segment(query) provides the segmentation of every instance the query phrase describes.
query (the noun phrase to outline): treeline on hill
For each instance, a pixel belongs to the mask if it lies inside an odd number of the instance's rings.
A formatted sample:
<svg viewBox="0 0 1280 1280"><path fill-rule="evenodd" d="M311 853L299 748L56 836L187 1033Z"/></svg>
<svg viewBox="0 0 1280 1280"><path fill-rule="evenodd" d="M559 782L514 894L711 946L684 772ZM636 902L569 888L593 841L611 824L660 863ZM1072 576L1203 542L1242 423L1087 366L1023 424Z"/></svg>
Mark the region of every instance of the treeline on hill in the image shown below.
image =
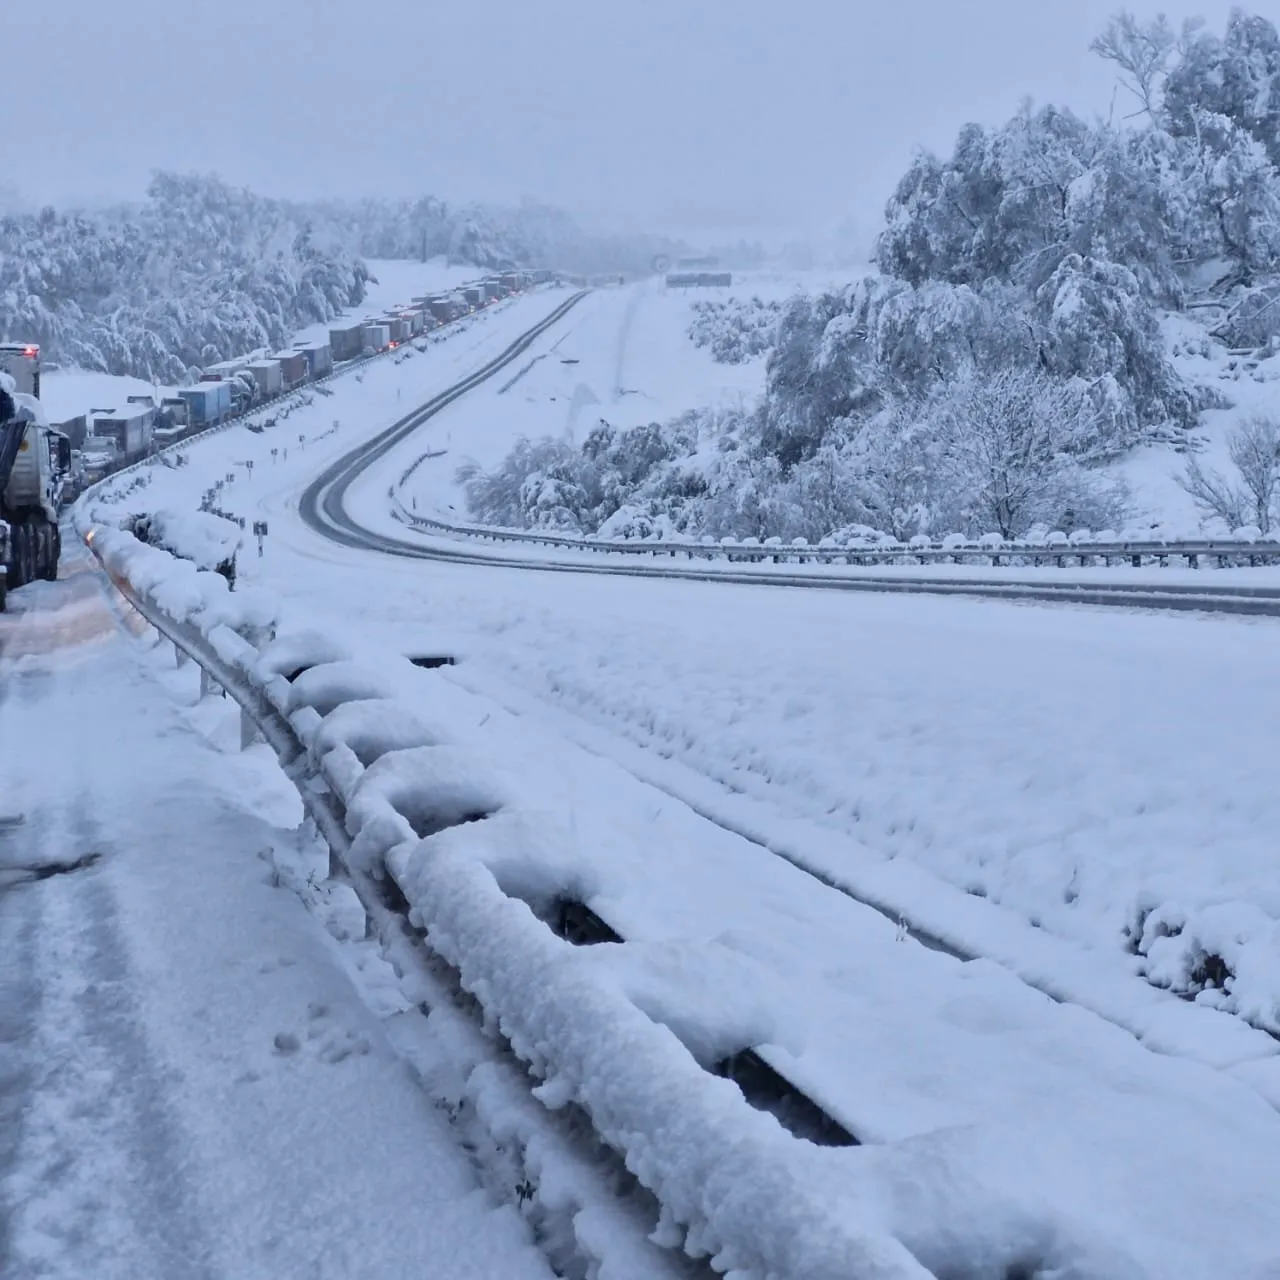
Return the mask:
<svg viewBox="0 0 1280 1280"><path fill-rule="evenodd" d="M636 233L618 234L586 232L566 212L528 199L512 209L475 205L453 207L431 196L415 200L365 200L357 202L326 202L307 207L310 215L349 248L369 258L402 259L440 256L490 269L527 266L544 267L581 274L646 273L656 256L689 252L686 246L667 238Z"/></svg>
<svg viewBox="0 0 1280 1280"><path fill-rule="evenodd" d="M919 154L889 200L877 251L878 274L838 292L792 300L773 334L765 396L751 412L689 414L673 423L623 432L604 424L578 449L556 440L522 444L495 473L466 472L473 513L485 522L637 533L672 529L698 535L818 538L843 531L1020 535L1037 524L1107 527L1123 516L1124 494L1093 468L1139 442L1181 436L1216 394L1184 382L1169 358L1161 314L1214 302L1217 336L1231 346L1263 346L1280 336L1280 35L1272 22L1236 10L1221 37L1192 22L1175 32L1163 18L1145 25L1124 14L1114 19L1092 48L1116 65L1140 112L1121 125L1083 120L1065 108L1026 106L1001 128L964 127L949 158Z"/></svg>
<svg viewBox="0 0 1280 1280"><path fill-rule="evenodd" d="M679 248L654 237L594 235L581 230L566 214L528 201L515 210L447 206L438 200L298 203L267 198L229 186L216 177L157 173L142 204L99 211L15 213L0 217L0 341L37 341L52 360L72 366L170 383L184 382L195 369L262 347L279 348L300 328L362 302L370 275L362 258L405 258L441 255L482 268L532 265L589 273L645 270L656 254Z"/></svg>
<svg viewBox="0 0 1280 1280"><path fill-rule="evenodd" d="M43 211L0 218L0 333L5 340L38 342L50 358L66 365L172 383L186 382L191 370L264 346L279 347L300 327L328 318L363 299L368 272L362 260L341 247L317 244L305 215L283 203L234 189L215 178L156 174L143 204L91 213Z"/></svg>

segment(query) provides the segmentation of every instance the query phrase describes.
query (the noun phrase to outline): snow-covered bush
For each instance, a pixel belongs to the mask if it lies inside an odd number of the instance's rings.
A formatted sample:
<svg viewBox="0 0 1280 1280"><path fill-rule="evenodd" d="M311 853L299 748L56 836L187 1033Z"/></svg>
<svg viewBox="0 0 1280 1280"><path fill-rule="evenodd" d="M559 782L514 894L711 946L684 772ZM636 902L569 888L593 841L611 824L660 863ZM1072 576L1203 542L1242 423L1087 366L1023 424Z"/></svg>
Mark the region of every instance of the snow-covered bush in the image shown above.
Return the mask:
<svg viewBox="0 0 1280 1280"><path fill-rule="evenodd" d="M205 512L161 510L156 512L127 516L120 525L143 543L159 547L173 555L193 563L199 568L220 573L233 587L236 579L236 556L243 543L243 534L239 527L228 519Z"/></svg>
<svg viewBox="0 0 1280 1280"><path fill-rule="evenodd" d="M1277 520L1280 491L1280 421L1264 415L1254 415L1235 428L1228 437L1228 455L1235 473L1229 476L1205 466L1194 455L1177 481L1193 500L1205 518L1223 521L1232 530L1245 526L1256 526L1261 536L1268 536Z"/></svg>
<svg viewBox="0 0 1280 1280"><path fill-rule="evenodd" d="M1075 386L1055 384L1024 370L966 379L936 401L934 430L943 444L937 457L942 489L950 498L954 523L967 530L995 528L1006 538L1020 537L1038 523L1073 525L1082 522L1098 527L1124 511L1125 490L1085 470L1078 459L1089 454L1089 443L1097 431L1097 414Z"/></svg>
<svg viewBox="0 0 1280 1280"><path fill-rule="evenodd" d="M779 303L754 297L750 299L732 298L723 302L700 300L692 303L693 317L689 329L689 336L695 346L708 348L713 358L720 363L740 365L771 351L782 307Z"/></svg>

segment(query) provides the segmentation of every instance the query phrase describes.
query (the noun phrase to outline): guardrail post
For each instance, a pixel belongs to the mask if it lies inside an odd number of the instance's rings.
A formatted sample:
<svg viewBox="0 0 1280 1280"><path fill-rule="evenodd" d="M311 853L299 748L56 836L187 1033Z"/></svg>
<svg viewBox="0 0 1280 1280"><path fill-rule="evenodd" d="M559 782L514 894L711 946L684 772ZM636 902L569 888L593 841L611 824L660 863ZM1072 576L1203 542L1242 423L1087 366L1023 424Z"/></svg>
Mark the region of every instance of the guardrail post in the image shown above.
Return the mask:
<svg viewBox="0 0 1280 1280"><path fill-rule="evenodd" d="M202 699L212 694L216 687L214 682L208 671L203 667L201 667L200 692L200 698Z"/></svg>
<svg viewBox="0 0 1280 1280"><path fill-rule="evenodd" d="M244 750L262 737L255 722L243 708L241 708L240 717L240 750Z"/></svg>
<svg viewBox="0 0 1280 1280"><path fill-rule="evenodd" d="M1137 568L1141 568L1141 553L1136 553L1131 556L1132 567Z"/></svg>
<svg viewBox="0 0 1280 1280"><path fill-rule="evenodd" d="M1193 569L1199 569L1199 555L1196 553L1192 553L1187 557L1188 561L1188 566Z"/></svg>
<svg viewBox="0 0 1280 1280"><path fill-rule="evenodd" d="M183 667L188 660L188 655L175 641L174 645L175 657L175 664L177 668Z"/></svg>

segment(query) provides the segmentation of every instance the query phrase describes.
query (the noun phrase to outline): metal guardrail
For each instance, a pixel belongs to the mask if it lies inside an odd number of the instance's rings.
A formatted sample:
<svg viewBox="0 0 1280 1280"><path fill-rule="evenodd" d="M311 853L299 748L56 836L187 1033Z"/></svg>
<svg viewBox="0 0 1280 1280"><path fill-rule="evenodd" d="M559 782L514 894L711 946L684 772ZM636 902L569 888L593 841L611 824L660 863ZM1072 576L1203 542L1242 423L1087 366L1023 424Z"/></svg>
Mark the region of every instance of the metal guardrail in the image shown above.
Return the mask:
<svg viewBox="0 0 1280 1280"><path fill-rule="evenodd" d="M1035 566L1078 567L1128 565L1183 560L1191 569L1207 564L1245 563L1253 567L1280 562L1280 541L1239 539L1072 541L1045 543L1027 541L898 543L880 545L755 543L726 540L605 539L451 523L419 514L407 507L398 491L425 457L408 468L391 494L399 519L424 532L482 542L521 544L574 552L656 558L662 557L750 564L846 565L859 567L954 564L980 564L992 567Z"/></svg>

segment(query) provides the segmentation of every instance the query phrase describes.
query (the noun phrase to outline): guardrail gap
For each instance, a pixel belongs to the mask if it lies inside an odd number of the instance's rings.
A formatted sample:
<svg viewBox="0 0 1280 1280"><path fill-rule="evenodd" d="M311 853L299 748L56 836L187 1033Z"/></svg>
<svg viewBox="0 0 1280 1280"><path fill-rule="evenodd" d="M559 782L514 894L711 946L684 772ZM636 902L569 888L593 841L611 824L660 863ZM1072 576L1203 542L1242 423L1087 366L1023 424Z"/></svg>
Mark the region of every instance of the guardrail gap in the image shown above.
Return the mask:
<svg viewBox="0 0 1280 1280"><path fill-rule="evenodd" d="M793 1136L820 1146L843 1147L860 1145L859 1141L848 1129L762 1059L754 1049L746 1048L723 1059L710 1068L711 1073L734 1082L749 1105L772 1116ZM580 900L564 895L554 900L548 917L539 915L557 936L575 946L588 946L625 943L625 939L597 913Z"/></svg>
<svg viewBox="0 0 1280 1280"><path fill-rule="evenodd" d="M770 1114L794 1136L820 1146L845 1147L861 1145L859 1139L844 1126L772 1067L754 1049L744 1049L715 1064L713 1073L736 1084L749 1104L756 1109Z"/></svg>
<svg viewBox="0 0 1280 1280"><path fill-rule="evenodd" d="M546 921L558 937L576 946L621 943L625 940L605 921L587 905L576 899L563 896L556 899L552 905L551 918Z"/></svg>

